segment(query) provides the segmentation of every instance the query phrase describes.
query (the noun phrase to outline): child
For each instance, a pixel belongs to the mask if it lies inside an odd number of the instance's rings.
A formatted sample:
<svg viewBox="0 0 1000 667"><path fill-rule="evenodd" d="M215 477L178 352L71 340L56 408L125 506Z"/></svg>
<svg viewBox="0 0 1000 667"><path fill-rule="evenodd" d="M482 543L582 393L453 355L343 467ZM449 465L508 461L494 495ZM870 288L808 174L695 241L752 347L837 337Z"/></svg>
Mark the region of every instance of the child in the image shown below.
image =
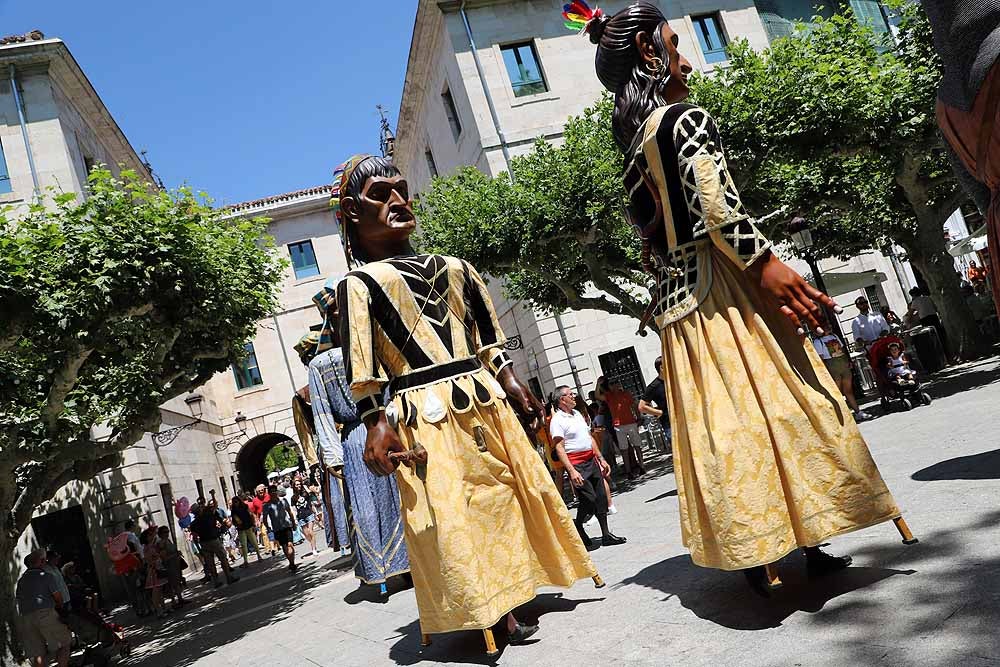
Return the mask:
<svg viewBox="0 0 1000 667"><path fill-rule="evenodd" d="M894 342L888 346L889 356L887 360L889 380L894 383L900 386L909 386L916 385L916 372L909 367L907 358L899 344Z"/></svg>

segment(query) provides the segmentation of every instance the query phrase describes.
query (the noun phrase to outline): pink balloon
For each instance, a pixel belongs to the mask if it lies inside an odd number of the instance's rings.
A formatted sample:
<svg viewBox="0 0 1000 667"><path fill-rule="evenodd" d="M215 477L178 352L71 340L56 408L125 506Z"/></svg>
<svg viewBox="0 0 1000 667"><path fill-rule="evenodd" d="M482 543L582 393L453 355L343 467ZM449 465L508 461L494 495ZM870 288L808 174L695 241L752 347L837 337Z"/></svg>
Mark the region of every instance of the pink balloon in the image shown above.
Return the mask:
<svg viewBox="0 0 1000 667"><path fill-rule="evenodd" d="M181 496L175 503L174 509L175 515L178 519L186 517L190 512L190 503L187 497Z"/></svg>

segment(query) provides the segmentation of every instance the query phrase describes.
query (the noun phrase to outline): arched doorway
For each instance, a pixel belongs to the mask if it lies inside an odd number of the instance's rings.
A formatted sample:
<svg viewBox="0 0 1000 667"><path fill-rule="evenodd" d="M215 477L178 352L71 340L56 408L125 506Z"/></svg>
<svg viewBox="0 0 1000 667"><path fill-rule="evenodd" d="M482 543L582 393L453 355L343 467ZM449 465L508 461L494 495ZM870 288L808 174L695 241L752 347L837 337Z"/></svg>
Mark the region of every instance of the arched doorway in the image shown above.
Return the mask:
<svg viewBox="0 0 1000 667"><path fill-rule="evenodd" d="M265 466L265 460L269 452L276 446L286 445L294 449L296 445L294 441L284 434L274 433L266 433L257 436L248 441L237 454L235 463L241 488L252 491L258 484L266 483L267 473Z"/></svg>

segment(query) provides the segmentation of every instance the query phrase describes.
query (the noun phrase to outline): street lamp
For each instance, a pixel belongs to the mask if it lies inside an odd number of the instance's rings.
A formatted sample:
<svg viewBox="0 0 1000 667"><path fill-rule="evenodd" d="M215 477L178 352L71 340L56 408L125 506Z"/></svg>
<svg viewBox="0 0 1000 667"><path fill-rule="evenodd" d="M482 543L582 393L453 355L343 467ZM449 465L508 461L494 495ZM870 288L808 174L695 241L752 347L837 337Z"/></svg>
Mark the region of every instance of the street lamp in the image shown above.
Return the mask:
<svg viewBox="0 0 1000 667"><path fill-rule="evenodd" d="M191 394L184 399L194 419L192 422L151 434L151 438L156 449L167 446L175 441L181 432L191 428L202 421L201 417L203 413L201 405L203 398L200 394Z"/></svg>
<svg viewBox="0 0 1000 667"><path fill-rule="evenodd" d="M230 445L241 440L247 434L247 418L239 410L234 419L234 421L240 432L223 439L213 442L213 448L218 452L226 451Z"/></svg>
<svg viewBox="0 0 1000 667"><path fill-rule="evenodd" d="M809 267L818 290L827 295L827 289L820 269L817 263L814 251L814 242L808 221L802 217L795 217L788 223L787 230L794 246ZM832 333L838 336L843 343L844 337L840 325L835 313L828 312L824 306L824 311L827 315L827 320L833 329Z"/></svg>

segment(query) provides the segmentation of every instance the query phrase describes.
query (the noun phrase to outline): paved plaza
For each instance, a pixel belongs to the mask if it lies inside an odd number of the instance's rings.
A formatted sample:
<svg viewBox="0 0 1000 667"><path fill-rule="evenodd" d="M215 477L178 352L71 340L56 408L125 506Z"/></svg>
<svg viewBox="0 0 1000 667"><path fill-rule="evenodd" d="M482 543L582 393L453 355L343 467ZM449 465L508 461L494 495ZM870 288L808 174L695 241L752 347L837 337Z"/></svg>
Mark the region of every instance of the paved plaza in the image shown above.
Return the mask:
<svg viewBox="0 0 1000 667"><path fill-rule="evenodd" d="M135 627L133 656L122 664L146 667L421 665L433 664L770 666L859 665L1000 665L1000 415L1000 360L995 358L956 367L938 375L930 391L935 403L909 412L884 415L862 426L880 468L920 543L905 547L890 523L834 539L828 550L854 556L854 568L820 580L806 579L802 557L793 554L780 563L785 586L769 601L752 595L742 575L694 567L680 541L675 478L661 457L643 481L615 496L619 514L611 518L614 533L628 537L628 545L597 549L592 555L608 586L597 591L588 579L567 590L545 590L518 614L542 628L527 646L504 647L495 662L485 656L480 632L466 632L435 636L432 646L421 648L414 595L397 581L387 602L377 599L376 589L364 587L328 552L293 576L275 559L251 566L240 583L211 592L202 585L194 588L196 603L166 622Z"/></svg>

